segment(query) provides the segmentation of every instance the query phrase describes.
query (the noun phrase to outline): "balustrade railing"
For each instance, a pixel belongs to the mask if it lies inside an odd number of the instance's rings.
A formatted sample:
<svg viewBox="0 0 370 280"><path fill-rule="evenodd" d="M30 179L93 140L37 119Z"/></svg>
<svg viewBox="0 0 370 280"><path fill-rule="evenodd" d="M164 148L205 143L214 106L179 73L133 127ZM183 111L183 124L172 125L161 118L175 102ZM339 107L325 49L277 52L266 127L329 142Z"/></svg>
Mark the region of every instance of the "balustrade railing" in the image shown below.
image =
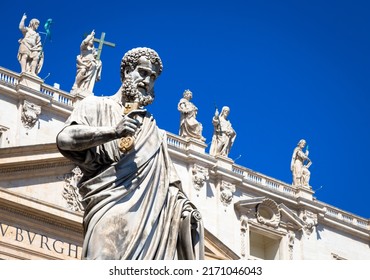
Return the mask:
<svg viewBox="0 0 370 280"><path fill-rule="evenodd" d="M73 106L74 104L74 98L67 93L64 92L59 89L53 87L42 83L40 91L41 93L49 96L53 98L52 99L56 101L64 104L69 106Z"/></svg>
<svg viewBox="0 0 370 280"><path fill-rule="evenodd" d="M231 170L235 173L243 175L246 180L255 184L270 188L271 189L282 192L289 195L290 196L296 196L297 192L297 189L288 184L261 174L240 166L236 166L234 165Z"/></svg>
<svg viewBox="0 0 370 280"><path fill-rule="evenodd" d="M346 223L353 225L355 225L362 228L370 230L370 225L369 220L352 214L346 212L333 207L329 205L325 204L326 210L325 214L331 217L333 217Z"/></svg>
<svg viewBox="0 0 370 280"><path fill-rule="evenodd" d="M0 68L0 82L4 82L3 83L15 86L16 85L19 83L19 74L14 73L1 67Z"/></svg>
<svg viewBox="0 0 370 280"><path fill-rule="evenodd" d="M167 133L167 144L171 146L173 146L180 149L185 150L187 148L187 144L186 141L182 140L182 138L178 137L173 134Z"/></svg>
<svg viewBox="0 0 370 280"><path fill-rule="evenodd" d="M74 106L74 97L63 91L54 87L45 84L41 84L40 87L40 93L47 96L51 97L51 99L63 104L70 106ZM20 74L11 71L4 68L0 67L0 83L2 83L14 86L18 85L20 81Z"/></svg>
<svg viewBox="0 0 370 280"><path fill-rule="evenodd" d="M244 175L244 170L241 168L234 166L232 166L232 171L237 174L242 175Z"/></svg>
<svg viewBox="0 0 370 280"><path fill-rule="evenodd" d="M41 85L40 91L41 93L49 96L52 97L54 96L54 91L53 89L49 87L45 87L44 85Z"/></svg>

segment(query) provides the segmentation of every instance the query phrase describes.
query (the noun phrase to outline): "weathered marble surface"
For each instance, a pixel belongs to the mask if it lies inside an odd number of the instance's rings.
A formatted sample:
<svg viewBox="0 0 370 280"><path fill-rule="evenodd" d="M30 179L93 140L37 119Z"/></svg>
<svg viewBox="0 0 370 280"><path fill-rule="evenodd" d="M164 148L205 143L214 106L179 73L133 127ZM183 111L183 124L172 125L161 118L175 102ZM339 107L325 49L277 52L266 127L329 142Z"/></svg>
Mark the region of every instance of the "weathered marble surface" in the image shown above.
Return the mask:
<svg viewBox="0 0 370 280"><path fill-rule="evenodd" d="M101 97L89 96L79 103L67 121L66 126L57 136L57 144L62 154L76 163L84 174L78 186L85 206L84 226L85 234L82 257L88 259L202 259L204 254L202 220L198 211L182 191L181 183L168 153L166 135L164 131L158 128L152 116L144 107L153 101L155 81L162 71L162 63L156 51L146 48L136 48L126 53L121 62L121 77L123 82L117 93L111 97ZM121 141L132 144L122 149Z"/></svg>

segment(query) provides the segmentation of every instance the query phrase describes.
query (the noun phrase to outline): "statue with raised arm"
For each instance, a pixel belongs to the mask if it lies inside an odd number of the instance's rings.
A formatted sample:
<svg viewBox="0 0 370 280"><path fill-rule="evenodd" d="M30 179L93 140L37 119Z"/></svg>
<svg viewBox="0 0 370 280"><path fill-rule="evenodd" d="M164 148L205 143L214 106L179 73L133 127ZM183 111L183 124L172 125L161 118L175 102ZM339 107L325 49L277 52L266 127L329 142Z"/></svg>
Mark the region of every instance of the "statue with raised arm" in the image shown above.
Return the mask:
<svg viewBox="0 0 370 280"><path fill-rule="evenodd" d="M291 161L291 168L293 179L293 186L300 186L309 187L310 174L309 167L310 167L312 163L308 156L309 152L307 147L305 153L303 150L306 145L306 141L302 138L298 143L296 148L294 149Z"/></svg>
<svg viewBox="0 0 370 280"><path fill-rule="evenodd" d="M215 114L212 121L214 127L214 131L210 149L210 155L217 156L225 156L227 157L234 142L236 137L236 133L227 117L228 117L230 111L229 107L225 106L222 108L221 115L216 108Z"/></svg>
<svg viewBox="0 0 370 280"><path fill-rule="evenodd" d="M97 51L94 45L94 36L95 34L94 29L82 42L80 46L80 55L77 56L76 63L77 70L76 77L74 84L71 91L78 92L86 91L92 94L95 82L100 80L101 74L102 64L101 60L97 59Z"/></svg>
<svg viewBox="0 0 370 280"><path fill-rule="evenodd" d="M154 100L154 83L162 71L162 61L154 50L147 48L135 48L125 54L121 62L121 77L122 83L116 94L104 97L88 96L78 104L67 121L65 126L57 136L57 145L61 153L79 166L84 175L77 185L85 208L84 219L84 228L83 259L132 260L176 259L202 259L204 255L203 228L200 213L183 192L182 185L168 152L166 136L166 132L158 128L154 118L144 107Z"/></svg>
<svg viewBox="0 0 370 280"><path fill-rule="evenodd" d="M201 123L196 120L196 116L199 109L190 101L192 98L192 92L189 90L185 90L183 94L183 98L181 98L178 104L178 109L180 112L180 126L179 135L183 137L188 137L198 139L204 142L205 138L202 135L203 128Z"/></svg>
<svg viewBox="0 0 370 280"><path fill-rule="evenodd" d="M41 38L37 30L40 23L38 19L32 19L29 23L28 27L25 26L25 21L27 17L25 13L24 13L19 24L19 28L23 35L23 38L19 39L19 44L20 44L18 52L18 59L20 63L21 68L21 72L28 73L33 75L37 75L41 70L43 63L43 59L44 59L42 47Z"/></svg>

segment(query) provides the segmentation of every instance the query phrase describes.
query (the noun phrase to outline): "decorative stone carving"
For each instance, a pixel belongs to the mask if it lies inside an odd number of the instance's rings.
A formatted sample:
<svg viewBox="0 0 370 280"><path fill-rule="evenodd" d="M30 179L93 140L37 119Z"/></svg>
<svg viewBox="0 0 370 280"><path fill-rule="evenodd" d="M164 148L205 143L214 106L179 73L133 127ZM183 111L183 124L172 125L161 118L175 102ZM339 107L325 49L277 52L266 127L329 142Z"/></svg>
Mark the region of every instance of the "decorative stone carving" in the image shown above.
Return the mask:
<svg viewBox="0 0 370 280"><path fill-rule="evenodd" d="M306 141L302 138L298 143L296 148L294 149L291 161L291 168L293 179L293 186L301 186L305 187L310 188L309 184L310 176L310 171L308 170L312 163L310 159L308 157L309 152L307 147L305 152L303 152L303 149L306 145Z"/></svg>
<svg viewBox="0 0 370 280"><path fill-rule="evenodd" d="M258 204L257 207L256 215L257 221L263 224L277 228L279 224L281 216L279 207L276 202L268 198L265 198L262 203Z"/></svg>
<svg viewBox="0 0 370 280"><path fill-rule="evenodd" d="M287 235L288 241L289 257L290 260L294 259L293 258L293 250L295 238L295 233L293 231L289 231Z"/></svg>
<svg viewBox="0 0 370 280"><path fill-rule="evenodd" d="M230 111L229 107L225 106L222 108L221 115L216 108L215 114L212 121L214 127L214 131L211 145L210 150L210 155L215 156L223 156L227 157L234 142L236 137L236 133L227 117L228 117Z"/></svg>
<svg viewBox="0 0 370 280"><path fill-rule="evenodd" d="M233 196L233 194L236 190L235 185L232 184L225 181L222 181L220 189L221 189L220 197L221 201L225 206L229 206L231 204Z"/></svg>
<svg viewBox="0 0 370 280"><path fill-rule="evenodd" d="M249 237L248 230L249 232L248 220L249 220L247 216L246 215L242 215L240 219L241 225L241 229L240 227L241 233L241 256L244 258L246 258L249 252L247 252L247 248L249 241Z"/></svg>
<svg viewBox="0 0 370 280"><path fill-rule="evenodd" d="M83 207L81 201L81 197L79 193L77 185L83 174L80 168L77 166L72 170L71 174L65 176L65 185L62 196L66 200L68 208L74 211L78 211L79 212L83 211Z"/></svg>
<svg viewBox="0 0 370 280"><path fill-rule="evenodd" d="M195 163L192 169L193 181L194 188L198 191L203 187L205 181L209 179L209 174L208 169L205 168L196 164Z"/></svg>
<svg viewBox="0 0 370 280"><path fill-rule="evenodd" d="M307 210L303 210L301 213L301 217L304 222L304 227L303 229L307 236L311 235L315 228L318 223L317 215Z"/></svg>
<svg viewBox="0 0 370 280"><path fill-rule="evenodd" d="M205 138L202 135L203 128L201 123L196 120L196 116L199 109L190 101L192 98L192 92L188 89L184 91L183 96L180 100L178 104L178 109L180 112L180 126L179 135L183 137L188 137L200 140L205 142Z"/></svg>
<svg viewBox="0 0 370 280"><path fill-rule="evenodd" d="M36 123L41 112L41 106L39 106L25 100L24 101L22 108L21 119L23 124L25 128L29 129L33 128Z"/></svg>

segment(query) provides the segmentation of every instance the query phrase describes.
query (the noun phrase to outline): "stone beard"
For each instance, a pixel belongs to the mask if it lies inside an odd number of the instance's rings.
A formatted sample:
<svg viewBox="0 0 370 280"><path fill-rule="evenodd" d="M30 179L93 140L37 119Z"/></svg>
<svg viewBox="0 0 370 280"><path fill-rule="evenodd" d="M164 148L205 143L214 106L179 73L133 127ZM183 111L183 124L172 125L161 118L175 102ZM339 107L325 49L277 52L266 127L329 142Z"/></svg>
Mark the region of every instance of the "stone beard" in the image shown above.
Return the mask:
<svg viewBox="0 0 370 280"><path fill-rule="evenodd" d="M124 101L135 103L139 103L139 106L146 106L150 104L154 101L154 89L152 89L149 93L148 91L148 95L144 95L139 91L138 87L144 87L145 85L141 82L140 82L136 85L133 81L132 77L128 75L123 80L121 92L122 92L122 97L126 100Z"/></svg>

